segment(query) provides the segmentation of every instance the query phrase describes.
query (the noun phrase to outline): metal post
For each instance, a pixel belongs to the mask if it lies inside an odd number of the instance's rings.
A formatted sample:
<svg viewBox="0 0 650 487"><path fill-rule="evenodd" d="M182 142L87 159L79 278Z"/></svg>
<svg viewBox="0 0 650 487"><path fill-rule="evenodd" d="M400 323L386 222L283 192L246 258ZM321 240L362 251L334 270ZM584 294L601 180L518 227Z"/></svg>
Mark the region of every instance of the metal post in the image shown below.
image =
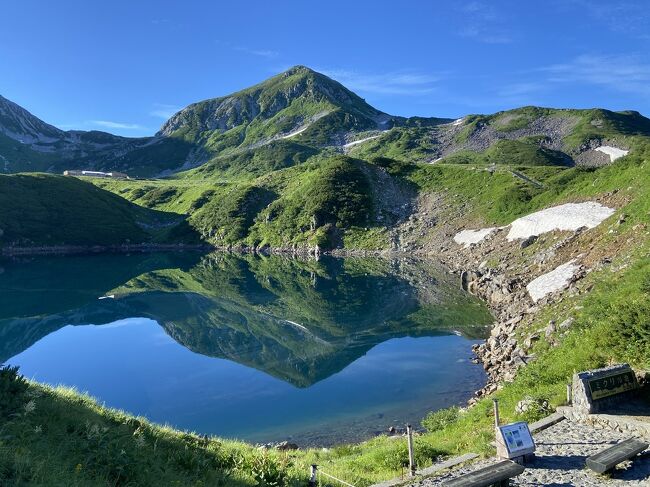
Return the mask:
<svg viewBox="0 0 650 487"><path fill-rule="evenodd" d="M572 386L569 382L566 386L566 397L567 405L571 405L572 403Z"/></svg>
<svg viewBox="0 0 650 487"><path fill-rule="evenodd" d="M412 428L411 424L407 424L408 452L409 450L409 467L410 477L414 477L416 473L416 467L414 457L413 443L412 432Z"/></svg>
<svg viewBox="0 0 650 487"><path fill-rule="evenodd" d="M317 465L313 463L310 467L310 474L309 487L316 487L317 477Z"/></svg>
<svg viewBox="0 0 650 487"><path fill-rule="evenodd" d="M498 399L493 399L494 414L495 428L498 428L500 423L499 412L498 403Z"/></svg>

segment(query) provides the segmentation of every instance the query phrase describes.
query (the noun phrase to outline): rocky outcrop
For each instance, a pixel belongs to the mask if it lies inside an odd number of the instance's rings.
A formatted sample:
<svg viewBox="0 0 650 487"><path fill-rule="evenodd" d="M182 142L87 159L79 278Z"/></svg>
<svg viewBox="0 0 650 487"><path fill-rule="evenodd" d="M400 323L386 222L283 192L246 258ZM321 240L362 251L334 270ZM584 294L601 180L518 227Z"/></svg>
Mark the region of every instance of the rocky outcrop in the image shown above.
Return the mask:
<svg viewBox="0 0 650 487"><path fill-rule="evenodd" d="M528 328L540 310L550 303L564 299L564 295L583 291L577 285L590 269L585 265L586 253L577 253L581 248L587 229L583 227L575 231L559 233L513 241L507 240L507 228L497 228L491 237L466 246L456 243L443 250L439 257L459 278L459 287L482 299L490 307L495 319L489 336L484 343L473 346L474 362L482 364L488 375L488 381L485 387L476 394L477 398L498 390L500 384L514 379L518 370L536 358L532 350L538 341L545 340L553 346L572 326L573 318L567 317L550 321L546 327L522 335L519 330ZM531 297L528 287L532 282L549 280L557 269L561 269L571 263L572 275L563 281L561 286L550 286L543 296L538 293Z"/></svg>

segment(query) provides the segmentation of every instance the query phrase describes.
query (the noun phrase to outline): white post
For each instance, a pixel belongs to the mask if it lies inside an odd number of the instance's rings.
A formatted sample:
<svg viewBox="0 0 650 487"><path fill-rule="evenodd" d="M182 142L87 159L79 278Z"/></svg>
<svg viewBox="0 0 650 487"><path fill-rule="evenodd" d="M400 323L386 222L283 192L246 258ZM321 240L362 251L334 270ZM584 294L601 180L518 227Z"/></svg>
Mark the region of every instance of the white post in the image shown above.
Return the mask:
<svg viewBox="0 0 650 487"><path fill-rule="evenodd" d="M409 468L410 476L414 478L416 471L416 467L414 457L413 445L412 432L412 428L411 424L407 424L407 437L408 441L409 461Z"/></svg>
<svg viewBox="0 0 650 487"><path fill-rule="evenodd" d="M498 428L500 423L499 412L498 403L498 399L493 399L494 414L495 428L499 429Z"/></svg>
<svg viewBox="0 0 650 487"><path fill-rule="evenodd" d="M316 487L317 477L317 465L313 463L310 467L310 474L309 487Z"/></svg>

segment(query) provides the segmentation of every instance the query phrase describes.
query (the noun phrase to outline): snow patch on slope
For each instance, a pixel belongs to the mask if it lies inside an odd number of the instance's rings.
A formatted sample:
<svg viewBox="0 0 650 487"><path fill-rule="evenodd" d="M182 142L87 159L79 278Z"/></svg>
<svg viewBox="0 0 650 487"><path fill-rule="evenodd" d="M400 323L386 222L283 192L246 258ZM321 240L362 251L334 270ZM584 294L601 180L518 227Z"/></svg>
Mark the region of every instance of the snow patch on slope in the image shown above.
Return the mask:
<svg viewBox="0 0 650 487"><path fill-rule="evenodd" d="M580 271L580 266L575 264L574 260L559 266L553 270L536 278L525 287L535 303L550 294L567 288L576 274Z"/></svg>
<svg viewBox="0 0 650 487"><path fill-rule="evenodd" d="M616 211L593 201L584 203L569 203L539 211L518 219L513 222L507 236L507 240L523 239L556 230L574 231L582 227L594 228Z"/></svg>
<svg viewBox="0 0 650 487"><path fill-rule="evenodd" d="M488 228L475 230L464 230L456 234L453 239L455 243L462 245L466 248L473 244L477 244L489 236L498 229L495 227Z"/></svg>
<svg viewBox="0 0 650 487"><path fill-rule="evenodd" d="M597 151L604 153L610 157L610 162L613 162L618 159L625 156L629 153L629 150L625 150L621 149L611 146L602 146L595 149Z"/></svg>

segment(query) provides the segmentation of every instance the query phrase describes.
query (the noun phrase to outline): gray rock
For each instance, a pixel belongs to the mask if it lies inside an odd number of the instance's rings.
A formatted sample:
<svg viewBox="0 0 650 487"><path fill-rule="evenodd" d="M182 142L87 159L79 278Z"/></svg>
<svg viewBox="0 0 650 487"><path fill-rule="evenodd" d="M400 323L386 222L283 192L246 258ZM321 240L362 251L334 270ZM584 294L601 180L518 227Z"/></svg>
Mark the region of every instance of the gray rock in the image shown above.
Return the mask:
<svg viewBox="0 0 650 487"><path fill-rule="evenodd" d="M521 241L520 246L521 249L524 249L530 246L537 241L539 237L537 235L533 235Z"/></svg>
<svg viewBox="0 0 650 487"><path fill-rule="evenodd" d="M553 320L551 320L548 325L545 329L545 334L546 338L550 338L556 331L557 330L556 326L556 322Z"/></svg>
<svg viewBox="0 0 650 487"><path fill-rule="evenodd" d="M570 328L573 324L575 320L573 317L569 317L561 323L560 322L559 329L564 330L566 330Z"/></svg>
<svg viewBox="0 0 650 487"><path fill-rule="evenodd" d="M276 444L275 447L277 450L282 451L297 450L299 446L294 443L291 443L287 441L283 441L281 442Z"/></svg>
<svg viewBox="0 0 650 487"><path fill-rule="evenodd" d="M518 414L523 414L530 411L534 411L545 412L549 410L549 404L547 400L541 399L534 399L529 397L518 402L515 408L515 412Z"/></svg>
<svg viewBox="0 0 650 487"><path fill-rule="evenodd" d="M534 342L538 341L540 338L540 334L536 332L529 336L524 340L523 345L525 350L529 350L532 346Z"/></svg>

